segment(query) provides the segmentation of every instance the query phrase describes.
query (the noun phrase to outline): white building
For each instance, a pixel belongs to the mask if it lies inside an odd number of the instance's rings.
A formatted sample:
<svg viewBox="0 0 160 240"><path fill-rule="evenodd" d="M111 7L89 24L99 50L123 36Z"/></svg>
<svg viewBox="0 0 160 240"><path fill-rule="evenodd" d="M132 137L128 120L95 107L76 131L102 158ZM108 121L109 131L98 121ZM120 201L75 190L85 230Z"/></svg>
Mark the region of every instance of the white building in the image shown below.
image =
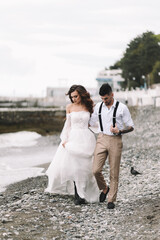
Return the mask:
<svg viewBox="0 0 160 240"><path fill-rule="evenodd" d="M112 87L113 91L116 91L121 89L120 83L124 81L124 80L121 75L122 74L122 70L121 69L117 69L109 70L105 69L105 70L100 71L98 74L96 79L98 83L98 88L104 83L108 83Z"/></svg>

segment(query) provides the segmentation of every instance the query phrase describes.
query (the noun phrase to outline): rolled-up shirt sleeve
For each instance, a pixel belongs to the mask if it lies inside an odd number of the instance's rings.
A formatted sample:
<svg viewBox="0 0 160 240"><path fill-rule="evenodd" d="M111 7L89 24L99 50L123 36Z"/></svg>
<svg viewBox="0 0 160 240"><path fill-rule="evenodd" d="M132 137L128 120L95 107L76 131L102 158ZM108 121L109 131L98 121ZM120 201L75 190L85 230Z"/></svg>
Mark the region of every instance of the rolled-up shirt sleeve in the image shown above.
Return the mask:
<svg viewBox="0 0 160 240"><path fill-rule="evenodd" d="M96 104L96 107L95 105L94 110L89 121L89 125L92 127L97 126L98 118L98 104Z"/></svg>
<svg viewBox="0 0 160 240"><path fill-rule="evenodd" d="M129 127L133 127L134 129L134 124L132 119L131 116L131 115L127 106L125 106L123 110L123 112L122 119L123 117L123 122L125 125L125 126Z"/></svg>

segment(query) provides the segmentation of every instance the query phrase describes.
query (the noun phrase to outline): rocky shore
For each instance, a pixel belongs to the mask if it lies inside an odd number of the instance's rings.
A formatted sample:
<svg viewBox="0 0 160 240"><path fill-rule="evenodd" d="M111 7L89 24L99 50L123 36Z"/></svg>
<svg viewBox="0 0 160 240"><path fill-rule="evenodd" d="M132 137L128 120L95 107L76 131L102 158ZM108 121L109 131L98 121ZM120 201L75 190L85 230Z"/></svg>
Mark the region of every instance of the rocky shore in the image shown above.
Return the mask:
<svg viewBox="0 0 160 240"><path fill-rule="evenodd" d="M31 178L15 184L10 185L5 192L0 193L0 239L15 240L56 240L65 239L69 240L82 239L97 240L101 239L112 240L135 240L139 239L150 240L158 240L160 235L159 228L160 217L159 182L159 164L158 162L160 154L160 127L160 108L146 107L136 108L132 113L135 125L135 131L123 137L124 146L121 164L120 179L118 196L116 204L116 208L112 210L108 210L106 206L106 202L102 203L89 204L78 206L74 205L72 196L50 195L44 192L47 182L47 177L43 175L35 178ZM142 174L134 176L130 173L131 165ZM107 162L104 172L108 183L108 163Z"/></svg>

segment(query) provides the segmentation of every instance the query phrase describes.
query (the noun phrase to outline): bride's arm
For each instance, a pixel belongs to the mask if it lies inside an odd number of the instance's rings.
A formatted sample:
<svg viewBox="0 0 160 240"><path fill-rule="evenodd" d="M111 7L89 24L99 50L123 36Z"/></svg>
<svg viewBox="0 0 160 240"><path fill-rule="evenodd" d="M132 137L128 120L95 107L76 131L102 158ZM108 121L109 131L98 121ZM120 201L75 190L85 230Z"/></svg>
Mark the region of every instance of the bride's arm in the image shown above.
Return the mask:
<svg viewBox="0 0 160 240"><path fill-rule="evenodd" d="M66 110L66 120L64 126L60 135L60 138L62 142L62 146L65 147L65 145L68 140L69 135L71 126L70 111L70 105L71 104L67 105Z"/></svg>

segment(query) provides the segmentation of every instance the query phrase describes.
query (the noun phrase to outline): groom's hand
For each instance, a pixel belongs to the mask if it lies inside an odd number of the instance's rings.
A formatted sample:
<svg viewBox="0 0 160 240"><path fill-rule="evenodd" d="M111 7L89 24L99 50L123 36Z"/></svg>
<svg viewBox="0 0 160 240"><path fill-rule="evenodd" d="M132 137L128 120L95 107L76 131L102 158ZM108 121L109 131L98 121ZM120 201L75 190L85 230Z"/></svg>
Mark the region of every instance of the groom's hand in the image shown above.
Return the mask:
<svg viewBox="0 0 160 240"><path fill-rule="evenodd" d="M119 132L119 130L116 123L114 128L113 125L111 125L110 130L113 134L118 134Z"/></svg>

